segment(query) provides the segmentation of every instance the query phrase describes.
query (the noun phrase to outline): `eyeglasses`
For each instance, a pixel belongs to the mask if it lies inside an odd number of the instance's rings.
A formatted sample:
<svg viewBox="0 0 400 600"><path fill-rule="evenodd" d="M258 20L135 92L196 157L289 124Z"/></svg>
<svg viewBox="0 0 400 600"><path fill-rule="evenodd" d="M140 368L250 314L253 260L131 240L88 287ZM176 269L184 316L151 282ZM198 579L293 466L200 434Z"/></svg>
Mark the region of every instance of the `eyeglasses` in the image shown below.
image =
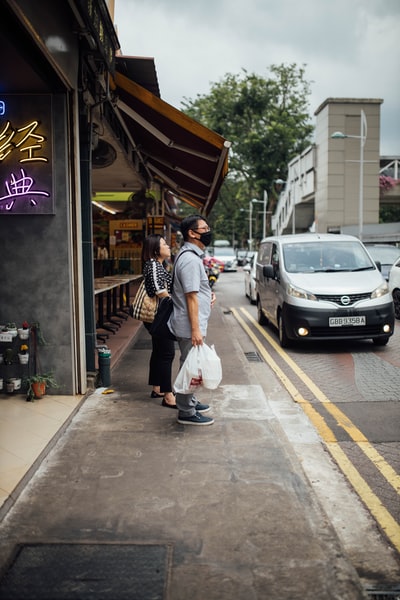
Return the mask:
<svg viewBox="0 0 400 600"><path fill-rule="evenodd" d="M197 232L202 231L202 230L206 232L210 232L211 230L211 228L207 226L202 226L204 227L199 227L199 228L195 230L194 229L191 231Z"/></svg>

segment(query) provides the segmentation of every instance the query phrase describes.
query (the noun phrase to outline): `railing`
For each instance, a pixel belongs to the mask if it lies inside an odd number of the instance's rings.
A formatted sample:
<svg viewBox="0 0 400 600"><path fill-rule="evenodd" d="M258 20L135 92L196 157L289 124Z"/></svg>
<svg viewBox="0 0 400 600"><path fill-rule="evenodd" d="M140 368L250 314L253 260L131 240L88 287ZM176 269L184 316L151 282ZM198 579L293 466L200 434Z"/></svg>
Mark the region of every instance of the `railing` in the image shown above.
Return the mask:
<svg viewBox="0 0 400 600"><path fill-rule="evenodd" d="M104 342L109 335L109 332L114 334L120 327L123 321L128 318L131 298L134 292L131 290L131 286L137 284L142 279L142 275L115 275L115 276L95 278L95 292L96 322L97 338Z"/></svg>
<svg viewBox="0 0 400 600"><path fill-rule="evenodd" d="M294 233L296 228L295 219L295 207L306 199L308 200L315 194L314 173L314 147L310 146L301 154L293 159L288 166L288 174L285 188L279 198L275 211L271 219L271 227L274 235L281 235L292 223L292 233Z"/></svg>

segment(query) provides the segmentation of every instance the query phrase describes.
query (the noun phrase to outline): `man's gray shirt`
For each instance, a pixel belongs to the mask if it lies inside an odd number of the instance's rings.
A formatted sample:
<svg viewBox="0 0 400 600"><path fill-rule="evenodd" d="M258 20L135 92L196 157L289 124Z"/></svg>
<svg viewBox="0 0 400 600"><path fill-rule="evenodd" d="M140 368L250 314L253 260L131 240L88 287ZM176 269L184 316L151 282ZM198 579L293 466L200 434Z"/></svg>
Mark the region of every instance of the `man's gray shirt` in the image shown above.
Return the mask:
<svg viewBox="0 0 400 600"><path fill-rule="evenodd" d="M190 322L188 316L188 312L185 294L192 292L196 292L198 296L199 310L199 327L202 334L205 337L207 333L207 327L211 309L211 290L208 279L202 259L203 255L202 250L195 245L186 241L175 259L172 296L173 304L173 311L168 324L175 336L179 338L191 338L192 332Z"/></svg>

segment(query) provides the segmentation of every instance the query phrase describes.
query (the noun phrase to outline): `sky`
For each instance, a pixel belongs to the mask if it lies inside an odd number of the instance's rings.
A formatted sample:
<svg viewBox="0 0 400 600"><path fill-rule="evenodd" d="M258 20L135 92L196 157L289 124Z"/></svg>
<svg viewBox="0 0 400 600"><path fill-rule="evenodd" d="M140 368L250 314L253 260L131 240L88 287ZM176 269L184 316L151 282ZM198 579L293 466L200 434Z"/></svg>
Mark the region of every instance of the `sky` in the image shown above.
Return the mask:
<svg viewBox="0 0 400 600"><path fill-rule="evenodd" d="M227 73L239 75L245 70L266 78L271 77L269 66L294 63L305 68L305 78L311 85L309 108L311 122L315 125L314 113L323 101L330 97L343 98L382 98L380 156L400 156L400 0L248 0L115 0L114 18L122 53L128 56L144 56L154 58L162 100L181 110L184 98L193 100L199 95L208 95L213 84L221 81Z"/></svg>

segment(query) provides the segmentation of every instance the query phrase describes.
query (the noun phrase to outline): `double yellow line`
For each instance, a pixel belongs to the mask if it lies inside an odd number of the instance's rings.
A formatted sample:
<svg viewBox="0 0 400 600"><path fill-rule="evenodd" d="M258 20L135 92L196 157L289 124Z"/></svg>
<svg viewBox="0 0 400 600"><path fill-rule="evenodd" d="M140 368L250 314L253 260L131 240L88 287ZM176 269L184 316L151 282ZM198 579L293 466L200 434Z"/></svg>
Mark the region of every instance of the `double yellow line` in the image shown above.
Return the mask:
<svg viewBox="0 0 400 600"><path fill-rule="evenodd" d="M400 554L400 526L381 502L342 450L334 434L321 415L317 412L309 401L305 400L298 390L273 359L236 309L232 308L232 312L239 323L249 336L265 361L271 368L287 390L295 402L299 403L326 444L328 450L344 474L396 549ZM240 310L287 364L292 370L304 383L314 396L335 419L338 425L344 429L364 454L374 465L393 488L400 496L400 477L345 414L334 404L330 400L282 349L276 342L253 318L245 308L240 308Z"/></svg>

